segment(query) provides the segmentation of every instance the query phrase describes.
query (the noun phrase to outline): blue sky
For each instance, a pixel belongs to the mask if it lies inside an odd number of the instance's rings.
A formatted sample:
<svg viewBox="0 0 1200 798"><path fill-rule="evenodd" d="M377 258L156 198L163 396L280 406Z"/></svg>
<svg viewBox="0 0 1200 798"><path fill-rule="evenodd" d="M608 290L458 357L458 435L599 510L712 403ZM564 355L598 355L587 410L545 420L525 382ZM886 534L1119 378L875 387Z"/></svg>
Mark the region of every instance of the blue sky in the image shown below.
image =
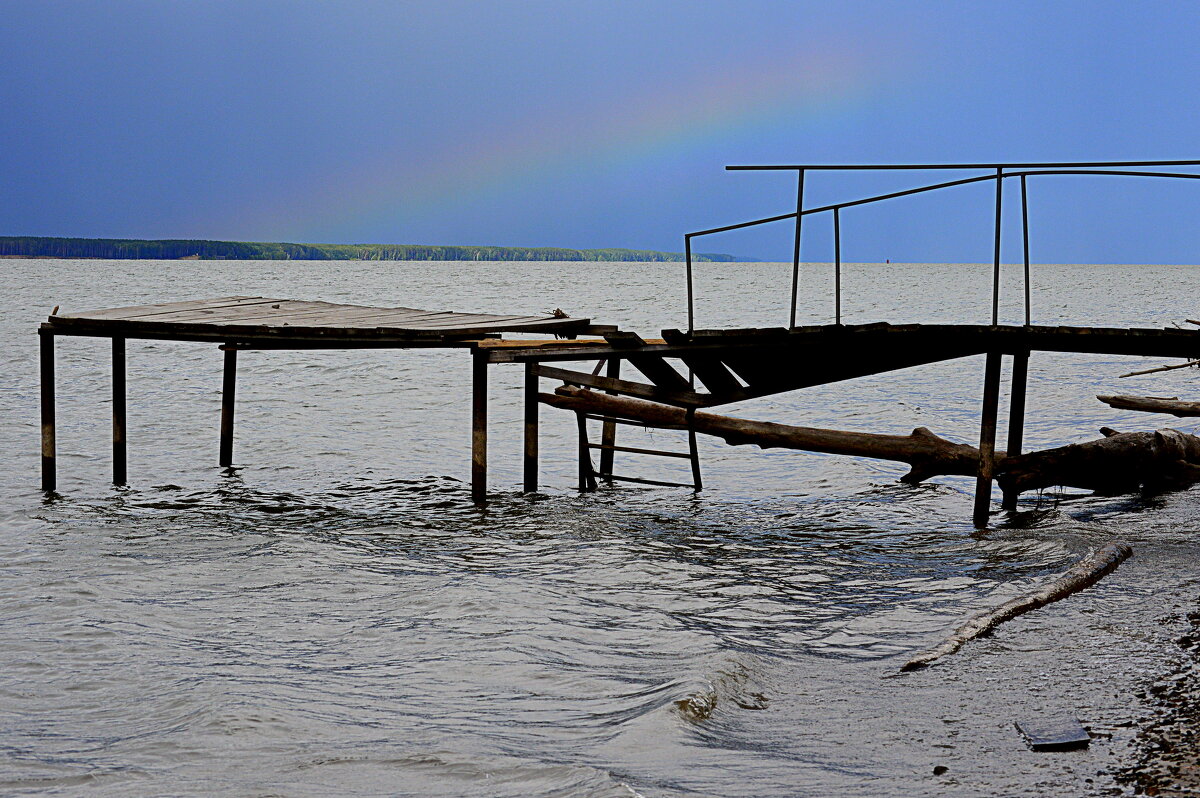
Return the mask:
<svg viewBox="0 0 1200 798"><path fill-rule="evenodd" d="M1199 158L1200 11L1186 3L684 2L464 2L144 1L72 2L7 0L0 37L0 181L0 234L120 237L681 249L683 232L788 211L795 199L791 175L725 172L727 163L1152 159ZM1043 177L1030 185L1034 261L1200 263L1200 182ZM938 196L898 201L842 215L846 260L987 261L991 258L992 191L979 185ZM811 202L825 202L927 181L929 174L814 175L807 188ZM788 228L708 238L698 249L790 260ZM813 220L806 233L805 259L829 260L828 220ZM1006 216L1005 250L1016 259L1020 218Z"/></svg>

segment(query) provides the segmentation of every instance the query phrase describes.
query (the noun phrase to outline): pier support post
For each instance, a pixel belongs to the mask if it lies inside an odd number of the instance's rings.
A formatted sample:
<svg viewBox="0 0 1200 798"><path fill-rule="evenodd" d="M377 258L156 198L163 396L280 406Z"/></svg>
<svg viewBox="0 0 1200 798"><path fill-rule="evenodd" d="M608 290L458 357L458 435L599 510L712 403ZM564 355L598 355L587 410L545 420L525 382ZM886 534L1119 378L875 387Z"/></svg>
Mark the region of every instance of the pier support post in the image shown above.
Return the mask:
<svg viewBox="0 0 1200 798"><path fill-rule="evenodd" d="M1028 365L1030 354L1029 349L1014 353L1013 360L1008 437L1006 452L1007 456L1016 456L1022 453L1028 370ZM1007 511L1015 511L1019 492L1013 491L1004 493L1002 508Z"/></svg>
<svg viewBox="0 0 1200 798"><path fill-rule="evenodd" d="M56 490L56 446L54 348L54 333L39 329L40 345L41 414L41 452L42 490L47 492Z"/></svg>
<svg viewBox="0 0 1200 798"><path fill-rule="evenodd" d="M115 336L112 340L112 407L113 429L112 447L113 459L113 484L124 485L127 481L126 418L126 340Z"/></svg>
<svg viewBox="0 0 1200 798"><path fill-rule="evenodd" d="M694 409L689 407L689 423L688 436L689 454L693 483L693 489L698 492L703 490L703 485L698 452L697 436L695 430L690 427L691 417L694 413Z"/></svg>
<svg viewBox="0 0 1200 798"><path fill-rule="evenodd" d="M233 445L237 358L237 349L231 344L226 344L224 348L224 362L222 388L219 464L222 467L231 467L233 459Z"/></svg>
<svg viewBox="0 0 1200 798"><path fill-rule="evenodd" d="M476 348L472 353L472 426L471 430L472 444L471 495L472 501L478 505L486 504L487 475L487 352Z"/></svg>
<svg viewBox="0 0 1200 798"><path fill-rule="evenodd" d="M1000 352L987 352L982 405L979 449L980 455L974 504L973 521L977 528L987 527L989 518L994 462L995 443L999 394L1000 370L1002 356Z"/></svg>
<svg viewBox="0 0 1200 798"><path fill-rule="evenodd" d="M581 411L576 413L577 418L579 455L579 490L583 492L594 491L597 486L595 475L592 464L589 443L586 413Z"/></svg>
<svg viewBox="0 0 1200 798"><path fill-rule="evenodd" d="M607 448L600 449L599 468L599 474L601 478L608 478L613 472L615 451L611 447L615 445L616 439L616 422L609 420L602 422L601 439L601 445ZM609 358L607 365L606 376L613 379L619 378L621 367L621 358ZM606 392L615 395L613 391Z"/></svg>
<svg viewBox="0 0 1200 798"><path fill-rule="evenodd" d="M525 368L524 400L523 490L528 493L536 491L538 487L539 408L538 393L539 382L535 372L535 363L526 361Z"/></svg>

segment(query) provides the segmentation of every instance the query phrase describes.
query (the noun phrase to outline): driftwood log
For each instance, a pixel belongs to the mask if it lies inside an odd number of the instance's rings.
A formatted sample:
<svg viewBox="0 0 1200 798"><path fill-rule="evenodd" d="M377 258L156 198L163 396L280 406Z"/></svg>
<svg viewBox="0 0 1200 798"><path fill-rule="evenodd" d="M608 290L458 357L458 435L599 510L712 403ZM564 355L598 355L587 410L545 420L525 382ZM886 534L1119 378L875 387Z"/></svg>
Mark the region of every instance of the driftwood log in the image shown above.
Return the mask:
<svg viewBox="0 0 1200 798"><path fill-rule="evenodd" d="M1118 378L1126 378L1135 376L1139 376L1184 368L1191 366L1200 365L1200 360L1191 360L1181 364L1174 364L1121 374Z"/></svg>
<svg viewBox="0 0 1200 798"><path fill-rule="evenodd" d="M1158 397L1145 397L1118 395L1098 395L1097 399L1115 408L1139 411L1171 414L1180 417L1200 416L1200 402L1188 401Z"/></svg>
<svg viewBox="0 0 1200 798"><path fill-rule="evenodd" d="M961 625L942 643L911 658L901 667L901 671L909 671L928 666L935 661L958 650L964 643L987 633L1003 622L1066 597L1093 584L1112 571L1132 554L1132 549L1124 543L1111 543L1079 561L1060 577L1039 590L1013 599L993 609L977 614Z"/></svg>
<svg viewBox="0 0 1200 798"><path fill-rule="evenodd" d="M995 474L999 487L1007 493L1059 486L1073 487L1111 494L1182 487L1200 481L1200 438L1170 429L1147 432L1120 433L1104 429L1105 438L1011 457L997 451ZM978 448L947 440L922 427L905 436L814 428L756 421L697 411L689 422L691 430L722 438L731 445L757 445L762 448L787 448L906 462L911 470L900 479L914 484L938 475L976 476L979 460ZM555 394L539 394L542 402L555 407L643 422L649 426L673 429L689 429L688 412L680 408L563 385Z"/></svg>

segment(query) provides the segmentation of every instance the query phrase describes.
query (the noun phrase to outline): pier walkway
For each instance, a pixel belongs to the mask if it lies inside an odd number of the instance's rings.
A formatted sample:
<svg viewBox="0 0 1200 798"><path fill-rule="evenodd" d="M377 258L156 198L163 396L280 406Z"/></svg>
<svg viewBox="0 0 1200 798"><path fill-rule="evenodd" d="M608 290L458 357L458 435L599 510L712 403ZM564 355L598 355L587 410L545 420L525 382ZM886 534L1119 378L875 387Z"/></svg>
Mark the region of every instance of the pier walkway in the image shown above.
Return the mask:
<svg viewBox="0 0 1200 798"><path fill-rule="evenodd" d="M472 356L472 494L477 503L487 501L487 365L519 362L525 366L524 490L536 490L538 483L538 391L543 379L685 408L703 408L974 355L986 355L980 452L994 453L1001 356L1014 358L1012 397L1007 452L1021 452L1028 358L1033 351L1190 358L1200 357L1200 331L1171 328L1119 328L969 325L830 325L784 328L679 331L663 330L661 338L647 340L611 325L594 325L589 319L457 313L238 296L213 299L53 315L40 327L42 382L42 487L56 489L54 342L57 336L106 337L113 341L113 481L126 483L125 364L126 338L217 343L225 355L218 463L232 466L237 352L256 349L453 348L468 350ZM604 444L592 445L581 437L581 463L591 448L601 448L601 474L610 477L615 443L612 419L599 419L605 423ZM528 340L502 338L504 332L554 334L565 338ZM981 464L979 491L991 492L991 463ZM571 362L595 364L592 370L563 368ZM637 372L621 376L622 363ZM693 440L692 463L699 483Z"/></svg>

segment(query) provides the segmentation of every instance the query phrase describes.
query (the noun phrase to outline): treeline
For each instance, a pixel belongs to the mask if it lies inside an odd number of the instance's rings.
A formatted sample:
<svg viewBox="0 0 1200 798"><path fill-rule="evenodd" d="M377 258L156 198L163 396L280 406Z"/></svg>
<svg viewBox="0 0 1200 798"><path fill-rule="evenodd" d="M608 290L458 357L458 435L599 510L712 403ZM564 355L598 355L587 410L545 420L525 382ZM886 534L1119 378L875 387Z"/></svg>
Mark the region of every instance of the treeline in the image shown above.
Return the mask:
<svg viewBox="0 0 1200 798"><path fill-rule="evenodd" d="M670 262L683 260L683 254L654 251L613 248L580 250L551 247L532 248L479 246L364 245L265 243L194 240L146 240L34 237L0 237L0 257L31 257L131 259L315 260L419 260L442 261L583 261ZM693 260L729 262L740 260L732 255L708 254L693 254Z"/></svg>

